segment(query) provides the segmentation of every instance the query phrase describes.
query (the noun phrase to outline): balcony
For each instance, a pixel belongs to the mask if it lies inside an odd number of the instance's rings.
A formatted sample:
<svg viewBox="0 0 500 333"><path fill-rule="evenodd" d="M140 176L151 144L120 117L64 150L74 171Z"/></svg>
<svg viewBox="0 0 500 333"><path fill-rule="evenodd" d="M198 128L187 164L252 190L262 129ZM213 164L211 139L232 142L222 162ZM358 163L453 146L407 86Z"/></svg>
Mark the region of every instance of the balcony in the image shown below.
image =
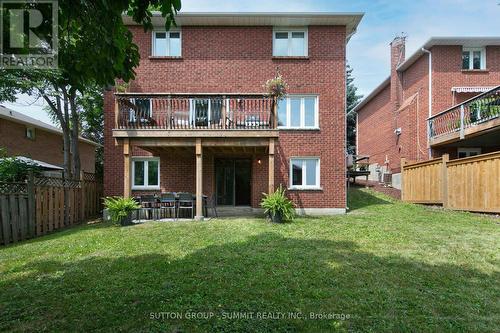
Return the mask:
<svg viewBox="0 0 500 333"><path fill-rule="evenodd" d="M246 95L240 94L215 95L211 94L200 94L150 95L130 93L126 94L116 94L115 115L116 124L112 135L117 138L148 137L277 137L278 133L276 129L276 108L275 101L267 95L250 94Z"/></svg>
<svg viewBox="0 0 500 333"><path fill-rule="evenodd" d="M428 119L429 124L430 142L430 146L436 146L466 139L487 133L500 128L500 86L497 87L433 116Z"/></svg>

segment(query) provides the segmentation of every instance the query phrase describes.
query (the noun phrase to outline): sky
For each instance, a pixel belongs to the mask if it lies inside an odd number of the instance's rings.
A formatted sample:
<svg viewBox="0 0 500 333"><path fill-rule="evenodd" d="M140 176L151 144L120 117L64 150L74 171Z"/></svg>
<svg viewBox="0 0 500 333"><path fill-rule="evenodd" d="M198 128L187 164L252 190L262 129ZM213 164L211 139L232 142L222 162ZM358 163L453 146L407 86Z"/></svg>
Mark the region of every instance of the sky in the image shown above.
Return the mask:
<svg viewBox="0 0 500 333"><path fill-rule="evenodd" d="M314 0L309 1L301 0L274 1L270 0L182 0L182 12L283 12L283 8L288 12L363 12L364 16L355 34L351 39L347 47L347 59L354 72L355 83L359 93L366 96L389 75L390 60L389 55L389 44L395 36L403 34L407 36L406 52L407 58L425 43L430 37L459 36L500 36L500 0ZM43 121L51 123L43 108L43 102L27 96L21 96L16 103L2 103L6 106Z"/></svg>

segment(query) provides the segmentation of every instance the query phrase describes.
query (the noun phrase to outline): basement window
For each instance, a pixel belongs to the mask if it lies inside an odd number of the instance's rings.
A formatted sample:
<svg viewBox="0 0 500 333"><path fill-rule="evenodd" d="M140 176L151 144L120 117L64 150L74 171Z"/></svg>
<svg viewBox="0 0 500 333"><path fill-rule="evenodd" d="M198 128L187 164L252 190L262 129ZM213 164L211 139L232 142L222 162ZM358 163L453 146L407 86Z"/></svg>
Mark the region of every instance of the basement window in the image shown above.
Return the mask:
<svg viewBox="0 0 500 333"><path fill-rule="evenodd" d="M315 157L301 157L299 158L292 158L290 161L290 189L320 189L320 162L319 158Z"/></svg>
<svg viewBox="0 0 500 333"><path fill-rule="evenodd" d="M132 189L137 190L160 189L160 162L159 158L132 158Z"/></svg>
<svg viewBox="0 0 500 333"><path fill-rule="evenodd" d="M462 69L467 70L482 70L486 69L486 53L484 48L463 48L462 55Z"/></svg>
<svg viewBox="0 0 500 333"><path fill-rule="evenodd" d="M35 128L31 127L27 127L26 130L26 138L30 139L31 140L35 140Z"/></svg>

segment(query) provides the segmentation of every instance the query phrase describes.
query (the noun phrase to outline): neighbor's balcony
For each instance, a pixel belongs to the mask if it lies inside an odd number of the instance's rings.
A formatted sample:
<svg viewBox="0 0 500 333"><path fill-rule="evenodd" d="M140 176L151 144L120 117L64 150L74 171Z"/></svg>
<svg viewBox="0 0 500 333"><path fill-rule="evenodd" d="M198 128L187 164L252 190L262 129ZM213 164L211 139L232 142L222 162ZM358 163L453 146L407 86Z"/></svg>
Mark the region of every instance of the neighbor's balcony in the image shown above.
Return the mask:
<svg viewBox="0 0 500 333"><path fill-rule="evenodd" d="M428 119L429 123L430 142L431 146L457 141L473 136L481 134L497 127L500 128L500 86L497 87L433 116Z"/></svg>
<svg viewBox="0 0 500 333"><path fill-rule="evenodd" d="M189 137L220 136L229 137L233 136L246 137L270 137L277 136L276 123L276 107L273 99L265 95L215 95L207 94L189 95L185 94L169 95L148 95L127 93L129 94L116 94L115 116L116 124L113 132L115 137Z"/></svg>

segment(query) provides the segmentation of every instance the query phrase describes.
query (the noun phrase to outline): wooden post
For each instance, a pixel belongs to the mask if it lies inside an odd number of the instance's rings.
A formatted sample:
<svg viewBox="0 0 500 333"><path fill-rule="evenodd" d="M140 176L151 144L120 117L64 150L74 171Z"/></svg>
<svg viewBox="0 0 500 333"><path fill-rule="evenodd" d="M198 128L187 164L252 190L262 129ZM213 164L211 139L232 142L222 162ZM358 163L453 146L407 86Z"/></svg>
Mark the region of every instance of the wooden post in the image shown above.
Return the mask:
<svg viewBox="0 0 500 333"><path fill-rule="evenodd" d="M118 98L119 97L115 96L115 128L119 128L118 124L119 120L119 105Z"/></svg>
<svg viewBox="0 0 500 333"><path fill-rule="evenodd" d="M34 175L32 171L30 171L28 175L27 189L28 197L28 237L32 238L35 237L36 233L35 212L35 192L34 179Z"/></svg>
<svg viewBox="0 0 500 333"><path fill-rule="evenodd" d="M131 178L130 165L130 145L129 140L128 138L124 138L123 143L124 165L124 197L128 199L131 195L130 176Z"/></svg>
<svg viewBox="0 0 500 333"><path fill-rule="evenodd" d="M449 154L446 154L442 155L442 204L444 208L448 208L448 182L447 167L447 163L449 160Z"/></svg>
<svg viewBox="0 0 500 333"><path fill-rule="evenodd" d="M400 168L401 170L401 200L404 201L405 199L404 182L404 166L405 166L407 162L406 163L406 158L401 158Z"/></svg>
<svg viewBox="0 0 500 333"><path fill-rule="evenodd" d="M196 213L195 220L203 220L204 216L203 215L203 199L202 195L203 189L203 169L202 165L203 163L202 159L203 159L202 149L201 138L197 138L196 141Z"/></svg>
<svg viewBox="0 0 500 333"><path fill-rule="evenodd" d="M274 138L270 138L269 141L269 152L268 173L268 192L269 194L274 192L274 174L275 170L274 165Z"/></svg>
<svg viewBox="0 0 500 333"><path fill-rule="evenodd" d="M276 98L274 98L273 107L272 114L273 112L272 119L272 128L275 129L277 128L278 120L277 109L278 99Z"/></svg>

